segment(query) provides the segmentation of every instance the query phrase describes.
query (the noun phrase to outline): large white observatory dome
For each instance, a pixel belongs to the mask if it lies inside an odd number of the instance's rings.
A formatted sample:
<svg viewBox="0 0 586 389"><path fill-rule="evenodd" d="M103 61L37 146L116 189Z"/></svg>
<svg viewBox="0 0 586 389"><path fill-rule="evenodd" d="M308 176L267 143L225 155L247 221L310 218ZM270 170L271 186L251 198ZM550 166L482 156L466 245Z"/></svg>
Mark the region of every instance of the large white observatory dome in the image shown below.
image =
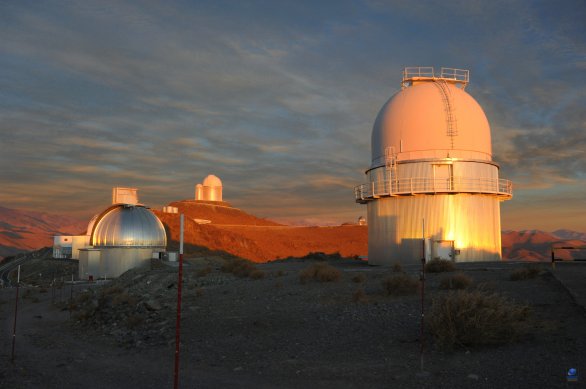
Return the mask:
<svg viewBox="0 0 586 389"><path fill-rule="evenodd" d="M166 233L163 225L159 219L149 210L143 206L137 206L117 204L109 208L99 215L91 231L91 239L90 244L95 247L123 247L146 248L163 248L167 246Z"/></svg>
<svg viewBox="0 0 586 389"><path fill-rule="evenodd" d="M372 133L372 167L382 166L391 149L398 160L432 158L462 158L491 161L491 140L489 123L482 109L475 99L463 90L464 85L457 82L437 82L433 77L416 81L393 96L384 104L375 121Z"/></svg>
<svg viewBox="0 0 586 389"><path fill-rule="evenodd" d="M395 262L418 263L423 256L426 260L436 258L458 261L492 261L501 259L500 214L499 202L512 198L512 182L499 177L499 165L492 161L490 126L480 105L464 90L469 81L469 71L460 69L442 68L438 71L430 67L404 68L401 89L384 104L375 121L371 137L372 147L371 164L366 173L367 182L354 188L356 201L367 205L369 263L390 265Z"/></svg>

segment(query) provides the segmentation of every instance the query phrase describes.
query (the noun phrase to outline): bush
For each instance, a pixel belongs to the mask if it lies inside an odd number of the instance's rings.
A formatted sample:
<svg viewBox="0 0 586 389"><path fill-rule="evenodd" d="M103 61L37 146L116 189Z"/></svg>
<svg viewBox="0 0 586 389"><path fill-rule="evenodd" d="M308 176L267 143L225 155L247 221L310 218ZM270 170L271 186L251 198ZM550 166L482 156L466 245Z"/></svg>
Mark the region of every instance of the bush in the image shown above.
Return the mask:
<svg viewBox="0 0 586 389"><path fill-rule="evenodd" d="M138 314L130 314L126 319L126 324L127 328L132 329L133 329L141 325L144 321L144 317Z"/></svg>
<svg viewBox="0 0 586 389"><path fill-rule="evenodd" d="M457 347L505 344L517 340L523 330L523 323L529 315L529 307L522 305L518 305L496 294L490 294L479 291L470 292L466 291L454 291L433 300L431 311L428 317L428 324L430 331L439 347L446 350L451 350Z"/></svg>
<svg viewBox="0 0 586 389"><path fill-rule="evenodd" d="M221 267L221 271L234 274L235 276L242 277L248 277L252 272L256 270L256 267L249 261L242 259L234 259L225 262Z"/></svg>
<svg viewBox="0 0 586 389"><path fill-rule="evenodd" d="M341 272L334 267L324 262L318 262L305 269L300 272L300 283L306 283L309 279L314 279L320 282L329 282L338 281L341 277Z"/></svg>
<svg viewBox="0 0 586 389"><path fill-rule="evenodd" d="M209 266L206 267L201 269L197 271L196 276L199 277L204 277L209 274L212 270L213 269Z"/></svg>
<svg viewBox="0 0 586 389"><path fill-rule="evenodd" d="M265 278L265 272L261 270L257 269L256 269L251 272L250 271L249 277L252 279L256 280Z"/></svg>
<svg viewBox="0 0 586 389"><path fill-rule="evenodd" d="M133 296L128 294L127 292L122 292L124 293L120 293L113 298L112 303L115 306L126 304L129 305L134 305L138 302L137 298Z"/></svg>
<svg viewBox="0 0 586 389"><path fill-rule="evenodd" d="M540 269L536 267L523 267L525 268L520 268L513 271L510 276L510 280L515 281L530 279L534 279L535 278L539 275L540 271Z"/></svg>
<svg viewBox="0 0 586 389"><path fill-rule="evenodd" d="M366 276L363 274L356 274L352 279L353 282L358 283L362 283L366 281Z"/></svg>
<svg viewBox="0 0 586 389"><path fill-rule="evenodd" d="M441 279L440 284L440 288L443 289L455 290L468 288L473 282L472 278L461 272L452 275L446 276Z"/></svg>
<svg viewBox="0 0 586 389"><path fill-rule="evenodd" d="M122 292L122 288L120 286L114 285L112 285L102 290L102 294L103 296L107 296L115 294L118 294Z"/></svg>
<svg viewBox="0 0 586 389"><path fill-rule="evenodd" d="M383 287L385 292L389 295L393 295L397 296L402 295L408 295L416 293L418 289L419 285L419 281L416 279L406 274L400 274L389 277L383 281Z"/></svg>
<svg viewBox="0 0 586 389"><path fill-rule="evenodd" d="M367 303L368 301L367 295L366 295L365 291L361 288L359 289L357 289L353 294L352 298L353 302L360 303Z"/></svg>
<svg viewBox="0 0 586 389"><path fill-rule="evenodd" d="M392 272L397 273L402 273L403 271L403 269L401 263L397 262L395 262L392 267Z"/></svg>
<svg viewBox="0 0 586 389"><path fill-rule="evenodd" d="M426 263L425 267L425 271L430 273L434 273L449 272L454 271L456 268L454 262L447 260L440 259L436 258Z"/></svg>

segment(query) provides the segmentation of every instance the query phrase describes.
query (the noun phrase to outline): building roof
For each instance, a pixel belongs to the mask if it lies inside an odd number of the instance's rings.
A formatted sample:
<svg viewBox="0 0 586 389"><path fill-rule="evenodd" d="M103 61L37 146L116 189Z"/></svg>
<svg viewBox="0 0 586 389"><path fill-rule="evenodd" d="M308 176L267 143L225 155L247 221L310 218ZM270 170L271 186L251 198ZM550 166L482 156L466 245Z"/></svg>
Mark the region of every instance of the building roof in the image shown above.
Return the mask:
<svg viewBox="0 0 586 389"><path fill-rule="evenodd" d="M397 160L407 160L433 158L458 158L488 160L492 159L490 127L483 110L477 102L455 82L430 77L419 79L392 96L382 107L376 119L372 132L372 167L383 165L389 154L394 154Z"/></svg>
<svg viewBox="0 0 586 389"><path fill-rule="evenodd" d="M143 206L137 205L128 205L118 204L110 207L100 214L93 225L90 244L95 247L151 247L162 248L166 247L167 242L165 228L159 219L148 209Z"/></svg>

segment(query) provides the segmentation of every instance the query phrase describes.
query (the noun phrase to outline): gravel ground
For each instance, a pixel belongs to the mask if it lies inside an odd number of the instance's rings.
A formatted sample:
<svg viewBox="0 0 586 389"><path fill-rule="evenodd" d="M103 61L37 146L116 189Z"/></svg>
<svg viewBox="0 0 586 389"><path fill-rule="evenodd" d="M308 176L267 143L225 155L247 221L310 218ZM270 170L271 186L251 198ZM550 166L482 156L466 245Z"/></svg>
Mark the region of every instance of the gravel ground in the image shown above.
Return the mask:
<svg viewBox="0 0 586 389"><path fill-rule="evenodd" d="M529 305L532 313L528 328L518 342L492 347L459 348L452 352L440 351L427 331L422 371L420 348L420 298L418 294L400 297L386 296L381 282L393 273L388 268L372 267L355 260L329 260L341 273L340 281L300 283L299 273L316 262L310 259L293 259L258 265L265 277L257 279L240 278L220 270L224 261L218 257L188 259L184 269L180 386L186 388L250 387L259 388L550 388L580 387L584 382L568 383L565 377L567 369L573 367L586 375L586 313L544 264L537 278L510 282L510 273L525 264L515 263L462 264L457 266L485 290L497 292L519 303ZM170 387L173 382L177 280L177 268L155 263L151 269L131 270L119 279L104 285L76 285L73 291L75 304L67 305L71 289L68 285L55 291L47 287L21 287L15 362L10 362L15 289L0 290L0 320L2 331L0 363L0 388L121 388L125 387L150 388ZM438 287L443 274L428 274L426 281L426 311L430 310L432 299L445 292ZM403 269L416 278L419 268L414 266ZM357 289L363 297L355 302Z"/></svg>

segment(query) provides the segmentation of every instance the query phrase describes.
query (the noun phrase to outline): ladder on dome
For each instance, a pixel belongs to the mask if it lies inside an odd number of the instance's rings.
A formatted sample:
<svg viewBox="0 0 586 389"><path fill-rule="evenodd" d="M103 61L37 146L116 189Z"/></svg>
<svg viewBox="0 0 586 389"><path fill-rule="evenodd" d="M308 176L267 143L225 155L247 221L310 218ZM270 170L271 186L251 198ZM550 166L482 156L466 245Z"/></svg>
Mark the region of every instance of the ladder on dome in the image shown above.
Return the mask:
<svg viewBox="0 0 586 389"><path fill-rule="evenodd" d="M447 136L451 137L450 138L451 146L452 150L454 147L454 137L458 135L457 128L457 123L455 113L455 106L452 102L451 92L450 91L446 81L442 79L440 79L433 83L438 87L438 88L442 97L442 100L444 104L444 108L446 120Z"/></svg>
<svg viewBox="0 0 586 389"><path fill-rule="evenodd" d="M389 195L393 195L391 194L398 191L398 184L397 169L395 148L392 146L390 146L385 149L385 160L386 172L388 172L388 186L389 184L388 193Z"/></svg>

